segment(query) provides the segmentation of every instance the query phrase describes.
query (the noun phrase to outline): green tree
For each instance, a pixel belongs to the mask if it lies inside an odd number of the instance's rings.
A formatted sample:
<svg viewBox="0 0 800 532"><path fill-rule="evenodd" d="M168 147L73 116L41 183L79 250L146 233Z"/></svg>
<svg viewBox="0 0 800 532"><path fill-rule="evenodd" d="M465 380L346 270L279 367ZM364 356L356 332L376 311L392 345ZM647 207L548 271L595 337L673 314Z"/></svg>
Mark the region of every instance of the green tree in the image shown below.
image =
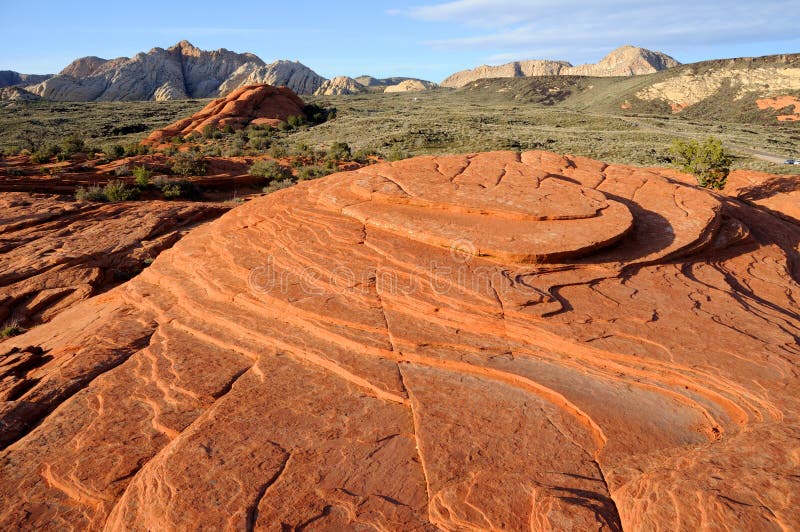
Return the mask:
<svg viewBox="0 0 800 532"><path fill-rule="evenodd" d="M724 189L732 160L730 154L726 152L720 139L710 136L702 143L695 141L674 140L669 150L674 157L673 163L676 167L683 171L694 175L701 187L719 190Z"/></svg>

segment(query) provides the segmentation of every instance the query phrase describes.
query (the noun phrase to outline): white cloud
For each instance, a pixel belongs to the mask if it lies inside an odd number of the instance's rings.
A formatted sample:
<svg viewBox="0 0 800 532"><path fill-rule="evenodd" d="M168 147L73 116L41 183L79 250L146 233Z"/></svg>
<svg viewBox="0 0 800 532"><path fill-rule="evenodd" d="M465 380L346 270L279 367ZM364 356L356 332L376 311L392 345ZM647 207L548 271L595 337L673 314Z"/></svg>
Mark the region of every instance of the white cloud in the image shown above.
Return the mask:
<svg viewBox="0 0 800 532"><path fill-rule="evenodd" d="M493 60L542 56L559 50L572 51L568 59L602 49L609 50L624 43L671 51L689 50L693 47L735 43L739 44L772 41L800 42L796 22L797 0L766 0L762 2L743 2L678 0L667 3L654 3L629 0L610 0L599 4L578 0L456 0L412 8L397 14L424 21L448 23L462 29L463 35L429 40L424 43L437 50L482 50Z"/></svg>

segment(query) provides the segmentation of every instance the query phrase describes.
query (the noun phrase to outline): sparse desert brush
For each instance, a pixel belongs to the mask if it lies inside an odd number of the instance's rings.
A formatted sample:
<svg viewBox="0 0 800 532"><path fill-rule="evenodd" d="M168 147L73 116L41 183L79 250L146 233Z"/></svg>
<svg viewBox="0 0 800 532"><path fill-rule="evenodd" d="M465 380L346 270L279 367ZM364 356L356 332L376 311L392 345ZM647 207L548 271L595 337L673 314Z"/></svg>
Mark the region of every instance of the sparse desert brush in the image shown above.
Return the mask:
<svg viewBox="0 0 800 532"><path fill-rule="evenodd" d="M173 161L171 167L172 172L183 177L205 175L207 170L207 165L203 156L193 152L180 152L173 157Z"/></svg>
<svg viewBox="0 0 800 532"><path fill-rule="evenodd" d="M142 165L133 168L132 173L134 179L134 183L139 187L147 187L150 183L150 179L152 172Z"/></svg>
<svg viewBox="0 0 800 532"><path fill-rule="evenodd" d="M41 147L34 152L31 156L31 160L35 163L42 164L50 162L52 159L54 157L60 153L61 149L58 145L53 144L49 144Z"/></svg>
<svg viewBox="0 0 800 532"><path fill-rule="evenodd" d="M351 160L352 154L350 146L345 142L340 142L338 141L333 143L327 152L328 159L335 161L347 161Z"/></svg>
<svg viewBox="0 0 800 532"><path fill-rule="evenodd" d="M273 182L269 185L263 188L263 193L271 193L294 185L296 183L290 179L284 179L282 180Z"/></svg>
<svg viewBox="0 0 800 532"><path fill-rule="evenodd" d="M125 149L122 145L118 144L111 144L105 146L102 151L110 160L114 160L123 157L125 153Z"/></svg>
<svg viewBox="0 0 800 532"><path fill-rule="evenodd" d="M122 181L111 181L103 187L103 194L107 202L114 202L129 201L137 198L139 192L137 189L129 187Z"/></svg>
<svg viewBox="0 0 800 532"><path fill-rule="evenodd" d="M248 175L263 177L269 183L286 179L290 179L292 176L292 171L276 161L272 160L257 160L252 164L248 170Z"/></svg>
<svg viewBox="0 0 800 532"><path fill-rule="evenodd" d="M25 332L24 328L20 326L18 320L13 320L6 323L0 330L0 338L8 338L19 335Z"/></svg>
<svg viewBox="0 0 800 532"><path fill-rule="evenodd" d="M79 201L107 201L107 200L102 187L94 185L87 187L78 186L75 192L75 198Z"/></svg>
<svg viewBox="0 0 800 532"><path fill-rule="evenodd" d="M167 179L160 177L153 181L155 187L161 190L164 199L198 199L202 196L202 192L193 182L183 179Z"/></svg>
<svg viewBox="0 0 800 532"><path fill-rule="evenodd" d="M297 173L297 177L298 181L310 180L325 176L335 172L336 170L322 166L318 165L313 165L309 166L305 166L299 169Z"/></svg>
<svg viewBox="0 0 800 532"><path fill-rule="evenodd" d="M114 169L114 174L118 177L122 177L131 175L131 171L129 166L127 164L123 164Z"/></svg>
<svg viewBox="0 0 800 532"><path fill-rule="evenodd" d="M693 140L685 141L677 139L673 141L670 151L675 159L674 164L683 171L694 175L701 187L720 190L724 188L730 169L732 158L725 150L720 139L710 136L702 143Z"/></svg>

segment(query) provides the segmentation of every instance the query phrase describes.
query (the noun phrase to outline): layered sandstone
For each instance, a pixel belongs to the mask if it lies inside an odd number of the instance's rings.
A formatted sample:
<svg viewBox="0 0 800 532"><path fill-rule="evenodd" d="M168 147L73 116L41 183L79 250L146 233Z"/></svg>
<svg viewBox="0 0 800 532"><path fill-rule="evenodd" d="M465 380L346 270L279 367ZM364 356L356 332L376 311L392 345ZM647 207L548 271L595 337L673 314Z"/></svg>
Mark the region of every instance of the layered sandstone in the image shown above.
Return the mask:
<svg viewBox="0 0 800 532"><path fill-rule="evenodd" d="M245 204L186 236L130 282L63 312L51 322L1 344L6 447L0 456L0 520L5 528L141 530L171 528L463 530L790 529L800 528L800 443L798 347L800 332L800 229L795 221L759 204L698 189L685 176L669 171L628 167L544 152L426 157L368 167L301 184Z"/></svg>
<svg viewBox="0 0 800 532"><path fill-rule="evenodd" d="M627 45L612 51L597 63L574 66L564 61L540 60L519 61L496 66L483 65L474 69L457 72L441 82L441 86L456 88L464 86L479 79L493 78L565 75L601 77L630 76L653 73L680 65L678 61L665 54L637 47Z"/></svg>
<svg viewBox="0 0 800 532"><path fill-rule="evenodd" d="M161 252L174 244L191 228L203 222L217 217L227 210L226 206L200 203L151 201L105 204L74 202L50 194L0 193L0 252L0 323L15 323L28 327L51 320L55 315L77 303L123 282L134 275Z"/></svg>
<svg viewBox="0 0 800 532"><path fill-rule="evenodd" d="M241 129L251 124L276 126L290 116L304 116L304 103L296 94L286 87L275 87L264 84L241 87L225 97L214 100L197 113L151 133L142 143L148 145L159 145L176 136L186 136L192 134L202 135L207 128L222 129L228 126L234 129Z"/></svg>

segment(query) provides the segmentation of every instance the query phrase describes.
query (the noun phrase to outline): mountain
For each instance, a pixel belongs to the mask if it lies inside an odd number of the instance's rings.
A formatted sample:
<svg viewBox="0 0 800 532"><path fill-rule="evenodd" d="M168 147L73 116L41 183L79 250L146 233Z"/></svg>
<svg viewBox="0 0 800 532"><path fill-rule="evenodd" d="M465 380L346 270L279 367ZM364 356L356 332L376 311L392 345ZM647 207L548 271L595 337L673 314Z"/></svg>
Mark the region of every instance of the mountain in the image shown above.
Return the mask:
<svg viewBox="0 0 800 532"><path fill-rule="evenodd" d="M518 61L496 66L483 65L474 69L457 72L441 82L441 86L455 88L461 87L475 80L487 78L545 76L554 75L576 75L601 77L642 75L662 70L681 64L666 54L632 46L626 45L611 52L598 63L573 66L566 61L538 60Z"/></svg>
<svg viewBox="0 0 800 532"><path fill-rule="evenodd" d="M409 159L336 174L250 200L177 240L191 215L191 205L132 202L90 205L20 194L0 204L6 249L0 256L0 283L19 312L32 313L61 298L65 303L52 319L0 344L0 527L4 530L180 530L191 528L246 530L706 530L800 530L798 506L800 275L797 225L726 191L714 194L673 170L624 166L546 152L499 152ZM746 173L750 199L788 189L785 177ZM156 260L119 287L101 278L121 268L140 268L146 257Z"/></svg>
<svg viewBox="0 0 800 532"><path fill-rule="evenodd" d="M39 75L35 74L22 74L14 71L4 70L0 72L0 88L20 85L24 85L38 83L50 78L52 74Z"/></svg>
<svg viewBox="0 0 800 532"><path fill-rule="evenodd" d="M39 83L27 86L28 91L50 100L82 101L143 100L164 100L212 97L225 94L240 86L258 83L287 86L295 92L310 94L325 80L302 64L282 60L268 65L255 55L248 53L237 53L224 49L204 51L184 40L167 49L155 48L146 53L140 53L131 58L124 57L108 60L97 57L86 57L75 60L59 74Z"/></svg>
<svg viewBox="0 0 800 532"><path fill-rule="evenodd" d="M630 114L675 115L689 119L714 120L741 123L774 123L778 120L784 122L800 120L800 54L784 54L764 57L714 60L682 65L650 74L623 77L551 76L481 79L469 83L458 90L479 98L510 99L531 104L560 105L576 110L612 114Z"/></svg>
<svg viewBox="0 0 800 532"><path fill-rule="evenodd" d="M367 87L385 87L395 85L408 80L416 80L418 78L402 77L375 78L366 74L353 79Z"/></svg>
<svg viewBox="0 0 800 532"><path fill-rule="evenodd" d="M346 76L338 76L324 82L314 93L314 95L345 95L366 93L369 89L354 79Z"/></svg>

